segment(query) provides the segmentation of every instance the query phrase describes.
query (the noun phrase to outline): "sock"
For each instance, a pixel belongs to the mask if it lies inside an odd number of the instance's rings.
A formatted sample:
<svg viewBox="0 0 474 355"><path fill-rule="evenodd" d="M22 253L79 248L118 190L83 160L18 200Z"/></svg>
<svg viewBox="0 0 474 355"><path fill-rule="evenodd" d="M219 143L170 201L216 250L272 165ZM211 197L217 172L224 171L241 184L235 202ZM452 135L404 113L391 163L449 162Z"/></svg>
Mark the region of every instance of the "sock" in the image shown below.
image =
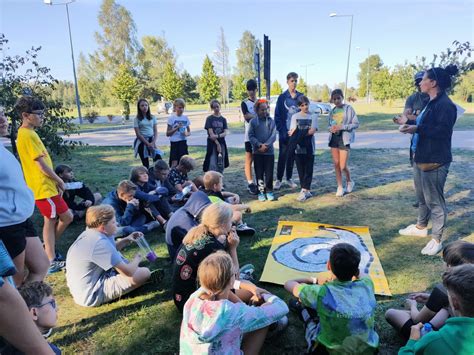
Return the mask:
<svg viewBox="0 0 474 355"><path fill-rule="evenodd" d="M252 180L247 180L248 185L252 184L255 182Z"/></svg>

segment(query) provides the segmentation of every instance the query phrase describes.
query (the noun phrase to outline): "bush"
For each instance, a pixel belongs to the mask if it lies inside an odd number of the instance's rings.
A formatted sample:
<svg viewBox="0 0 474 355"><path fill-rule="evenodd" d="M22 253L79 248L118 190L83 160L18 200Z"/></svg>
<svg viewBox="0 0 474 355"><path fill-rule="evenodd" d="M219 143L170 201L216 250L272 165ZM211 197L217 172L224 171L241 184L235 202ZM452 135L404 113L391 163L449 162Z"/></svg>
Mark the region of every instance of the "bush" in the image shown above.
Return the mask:
<svg viewBox="0 0 474 355"><path fill-rule="evenodd" d="M85 113L85 117L91 124L95 122L97 120L98 116L98 112L92 110Z"/></svg>

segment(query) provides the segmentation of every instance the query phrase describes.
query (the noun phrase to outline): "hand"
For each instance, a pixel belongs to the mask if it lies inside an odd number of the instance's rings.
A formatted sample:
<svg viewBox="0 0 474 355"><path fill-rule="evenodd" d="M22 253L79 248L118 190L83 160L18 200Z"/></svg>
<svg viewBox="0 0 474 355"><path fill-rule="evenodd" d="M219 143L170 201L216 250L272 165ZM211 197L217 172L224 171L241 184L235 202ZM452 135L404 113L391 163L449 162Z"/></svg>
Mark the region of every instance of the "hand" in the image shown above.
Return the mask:
<svg viewBox="0 0 474 355"><path fill-rule="evenodd" d="M89 200L85 200L83 203L83 204L86 208L92 206L93 204L93 202Z"/></svg>
<svg viewBox="0 0 474 355"><path fill-rule="evenodd" d="M259 152L264 153L265 151L265 146L263 144L256 150Z"/></svg>
<svg viewBox="0 0 474 355"><path fill-rule="evenodd" d="M126 203L132 205L136 207L140 206L139 205L139 200L135 198L134 198L130 200Z"/></svg>
<svg viewBox="0 0 474 355"><path fill-rule="evenodd" d="M66 190L66 186L63 180L61 180L57 182L56 185L58 189L60 194L62 195Z"/></svg>
<svg viewBox="0 0 474 355"><path fill-rule="evenodd" d="M409 310L414 306L415 308L417 304L417 302L415 300L411 299L406 299L405 302L405 308Z"/></svg>
<svg viewBox="0 0 474 355"><path fill-rule="evenodd" d="M409 298L416 301L416 302L425 304L428 300L430 296L430 294L426 293L414 293L410 295L409 294Z"/></svg>
<svg viewBox="0 0 474 355"><path fill-rule="evenodd" d="M229 248L237 249L238 245L239 245L240 241L239 237L234 227L229 233L227 237L227 241L229 246Z"/></svg>
<svg viewBox="0 0 474 355"><path fill-rule="evenodd" d="M142 256L141 253L137 253L134 258L133 263L138 263L142 260Z"/></svg>
<svg viewBox="0 0 474 355"><path fill-rule="evenodd" d="M401 126L400 125L399 131L406 134L407 133L414 134L417 130L417 126L415 125L409 125L405 124Z"/></svg>
<svg viewBox="0 0 474 355"><path fill-rule="evenodd" d="M419 340L421 337L421 329L423 326L423 324L421 322L417 324L412 326L411 329L410 338L408 339L415 340Z"/></svg>
<svg viewBox="0 0 474 355"><path fill-rule="evenodd" d="M130 240L132 242L139 238L144 236L145 235L141 232L135 231L137 232L133 232L126 237L126 239Z"/></svg>
<svg viewBox="0 0 474 355"><path fill-rule="evenodd" d="M408 119L406 115L400 115L393 117L393 122L400 125L403 125L407 123Z"/></svg>
<svg viewBox="0 0 474 355"><path fill-rule="evenodd" d="M264 152L268 151L269 147L267 144L262 144L263 152Z"/></svg>
<svg viewBox="0 0 474 355"><path fill-rule="evenodd" d="M290 136L291 137L295 130L293 129L289 131L288 132L288 136Z"/></svg>

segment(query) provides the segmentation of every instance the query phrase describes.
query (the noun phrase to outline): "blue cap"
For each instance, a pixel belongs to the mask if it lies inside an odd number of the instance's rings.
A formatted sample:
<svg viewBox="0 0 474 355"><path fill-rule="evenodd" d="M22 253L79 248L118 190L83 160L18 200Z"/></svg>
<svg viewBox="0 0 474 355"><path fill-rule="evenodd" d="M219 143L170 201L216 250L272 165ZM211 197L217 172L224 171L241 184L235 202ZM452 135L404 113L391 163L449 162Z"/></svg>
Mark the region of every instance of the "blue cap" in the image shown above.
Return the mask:
<svg viewBox="0 0 474 355"><path fill-rule="evenodd" d="M421 81L424 75L424 71L421 71L417 72L414 76L414 80L417 81Z"/></svg>

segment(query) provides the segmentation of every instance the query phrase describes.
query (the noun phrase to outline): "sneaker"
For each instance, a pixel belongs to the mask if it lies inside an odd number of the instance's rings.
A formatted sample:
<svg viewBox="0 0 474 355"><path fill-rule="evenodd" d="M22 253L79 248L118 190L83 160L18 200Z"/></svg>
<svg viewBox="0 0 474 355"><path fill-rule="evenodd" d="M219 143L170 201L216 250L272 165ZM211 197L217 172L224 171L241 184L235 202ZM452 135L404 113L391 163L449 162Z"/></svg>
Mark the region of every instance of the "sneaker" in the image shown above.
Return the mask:
<svg viewBox="0 0 474 355"><path fill-rule="evenodd" d="M245 223L241 223L236 226L236 230L239 236L241 235L246 236L253 236L255 233L255 229L254 229L250 227Z"/></svg>
<svg viewBox="0 0 474 355"><path fill-rule="evenodd" d="M273 337L278 334L282 332L288 325L288 317L286 316L284 316L276 322L272 324L269 326L269 330L267 336L269 338Z"/></svg>
<svg viewBox="0 0 474 355"><path fill-rule="evenodd" d="M152 271L149 279L147 282L148 283L159 283L163 280L164 276L164 270L162 269L156 269Z"/></svg>
<svg viewBox="0 0 474 355"><path fill-rule="evenodd" d="M157 221L153 221L151 222L150 222L146 224L144 224L144 226L148 232L160 227L162 225Z"/></svg>
<svg viewBox="0 0 474 355"><path fill-rule="evenodd" d="M347 182L346 187L346 191L347 193L351 193L353 191L355 184L355 183L352 179L352 181Z"/></svg>
<svg viewBox="0 0 474 355"><path fill-rule="evenodd" d="M252 195L257 195L259 191L258 192L258 188L256 184L254 183L248 184L248 188L247 186L248 192Z"/></svg>
<svg viewBox="0 0 474 355"><path fill-rule="evenodd" d="M263 193L259 193L258 196L258 200L262 202L266 201L266 195Z"/></svg>
<svg viewBox="0 0 474 355"><path fill-rule="evenodd" d="M55 252L55 259L53 260L58 261L65 261L65 259L59 252Z"/></svg>
<svg viewBox="0 0 474 355"><path fill-rule="evenodd" d="M433 239L431 239L431 241L422 249L421 253L424 255L428 255L433 256L437 254L442 250L443 246L442 247L442 242L439 242Z"/></svg>
<svg viewBox="0 0 474 355"><path fill-rule="evenodd" d="M273 192L267 192L266 195L266 199L269 201L273 201L275 200L275 196L274 196Z"/></svg>
<svg viewBox="0 0 474 355"><path fill-rule="evenodd" d="M294 189L298 187L298 185L291 179L290 179L286 181L287 185L292 189Z"/></svg>
<svg viewBox="0 0 474 355"><path fill-rule="evenodd" d="M336 197L342 197L344 195L344 191L343 187L338 186L340 187L337 188Z"/></svg>
<svg viewBox="0 0 474 355"><path fill-rule="evenodd" d="M223 156L220 152L217 157L217 166L219 169L223 169L224 167L224 163Z"/></svg>
<svg viewBox="0 0 474 355"><path fill-rule="evenodd" d="M251 264L247 264L243 266L242 266L239 271L240 277L241 280L245 280L252 281L254 280L253 274L255 270L255 267Z"/></svg>
<svg viewBox="0 0 474 355"><path fill-rule="evenodd" d="M50 265L47 273L48 275L54 273L58 272L65 268L66 264L64 261L57 261L53 260Z"/></svg>
<svg viewBox="0 0 474 355"><path fill-rule="evenodd" d="M273 187L274 187L275 190L279 190L280 189L282 184L281 180L276 180Z"/></svg>
<svg viewBox="0 0 474 355"><path fill-rule="evenodd" d="M304 201L305 199L305 192L303 191L301 191L298 195L296 200L299 201Z"/></svg>
<svg viewBox="0 0 474 355"><path fill-rule="evenodd" d="M428 235L428 228L421 229L417 228L415 224L412 224L407 227L398 231L400 235L406 236L410 236L427 237Z"/></svg>

